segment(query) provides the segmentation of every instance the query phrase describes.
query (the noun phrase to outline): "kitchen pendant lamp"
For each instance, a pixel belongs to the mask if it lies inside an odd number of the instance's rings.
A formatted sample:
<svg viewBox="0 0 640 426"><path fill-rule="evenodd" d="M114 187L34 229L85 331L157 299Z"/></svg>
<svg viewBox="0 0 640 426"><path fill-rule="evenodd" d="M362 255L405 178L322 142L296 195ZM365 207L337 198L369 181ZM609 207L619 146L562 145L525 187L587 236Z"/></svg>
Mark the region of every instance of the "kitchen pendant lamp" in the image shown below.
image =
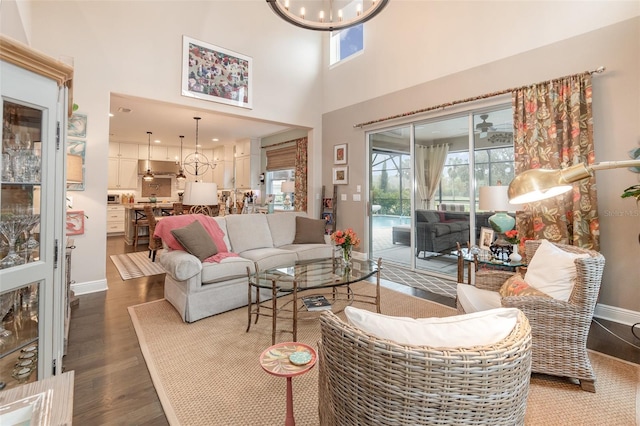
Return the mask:
<svg viewBox="0 0 640 426"><path fill-rule="evenodd" d="M183 167L186 172L194 176L196 181L207 172L209 168L214 169L216 164L211 164L206 156L202 153L198 151L199 141L198 143L199 133L199 121L202 117L193 117L196 122L196 128L195 141L196 147L195 152L185 156Z"/></svg>
<svg viewBox="0 0 640 426"><path fill-rule="evenodd" d="M143 179L145 182L149 182L154 180L154 176L150 169L150 138L152 134L153 133L149 131L147 132L148 136L148 153L147 166L147 170L145 174L143 175Z"/></svg>
<svg viewBox="0 0 640 426"><path fill-rule="evenodd" d="M186 176L184 173L182 162L183 150L183 140L184 136L180 134L179 139L180 137L180 157L179 162L180 160L179 167L179 171L177 175L176 174L176 178L178 181L182 181L186 180Z"/></svg>

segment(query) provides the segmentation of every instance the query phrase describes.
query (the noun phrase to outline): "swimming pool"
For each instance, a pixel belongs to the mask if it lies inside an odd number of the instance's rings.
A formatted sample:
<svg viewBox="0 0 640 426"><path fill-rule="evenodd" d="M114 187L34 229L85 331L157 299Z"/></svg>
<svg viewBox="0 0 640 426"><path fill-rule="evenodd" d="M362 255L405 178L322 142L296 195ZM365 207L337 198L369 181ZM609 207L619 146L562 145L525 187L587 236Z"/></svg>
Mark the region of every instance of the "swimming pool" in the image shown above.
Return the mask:
<svg viewBox="0 0 640 426"><path fill-rule="evenodd" d="M410 225L410 217L404 217L388 215L372 215L372 226L375 228L390 228L394 226L401 225Z"/></svg>

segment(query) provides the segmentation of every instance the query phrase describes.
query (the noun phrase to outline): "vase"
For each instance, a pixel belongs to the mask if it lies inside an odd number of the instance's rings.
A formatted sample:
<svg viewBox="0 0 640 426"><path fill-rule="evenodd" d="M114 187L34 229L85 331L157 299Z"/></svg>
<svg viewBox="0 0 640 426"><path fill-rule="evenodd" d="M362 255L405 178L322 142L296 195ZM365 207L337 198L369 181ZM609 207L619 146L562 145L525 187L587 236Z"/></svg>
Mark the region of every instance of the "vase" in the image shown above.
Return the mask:
<svg viewBox="0 0 640 426"><path fill-rule="evenodd" d="M343 267L348 268L352 267L352 250L353 246L349 246L347 247L343 247L342 250L342 261Z"/></svg>
<svg viewBox="0 0 640 426"><path fill-rule="evenodd" d="M515 244L512 246L513 248L512 252L509 257L511 263L517 263L521 261L522 260L522 256L519 254L518 250L518 246L519 245Z"/></svg>

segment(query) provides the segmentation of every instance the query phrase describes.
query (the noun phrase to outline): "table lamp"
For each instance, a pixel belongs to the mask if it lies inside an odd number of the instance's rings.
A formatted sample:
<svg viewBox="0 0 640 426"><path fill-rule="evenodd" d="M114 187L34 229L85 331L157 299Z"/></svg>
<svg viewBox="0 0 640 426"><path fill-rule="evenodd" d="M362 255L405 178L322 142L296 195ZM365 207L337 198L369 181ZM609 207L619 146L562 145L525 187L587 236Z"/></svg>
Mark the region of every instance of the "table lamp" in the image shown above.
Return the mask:
<svg viewBox="0 0 640 426"><path fill-rule="evenodd" d="M489 217L488 221L493 230L499 235L494 244L500 246L512 246L509 242L504 239L504 233L514 228L515 224L515 218L507 214L508 211L516 211L517 206L509 203L508 192L508 187L500 185L498 186L484 186L479 188L479 210L492 211L496 213Z"/></svg>
<svg viewBox="0 0 640 426"><path fill-rule="evenodd" d="M295 182L293 181L284 181L281 187L282 191L285 196L283 201L283 205L284 209L291 209L291 195L289 195L295 191Z"/></svg>
<svg viewBox="0 0 640 426"><path fill-rule="evenodd" d="M201 182L186 182L183 200L183 204L191 206L188 214L197 214L199 213L211 216L212 212L210 206L218 205L217 192L217 183Z"/></svg>

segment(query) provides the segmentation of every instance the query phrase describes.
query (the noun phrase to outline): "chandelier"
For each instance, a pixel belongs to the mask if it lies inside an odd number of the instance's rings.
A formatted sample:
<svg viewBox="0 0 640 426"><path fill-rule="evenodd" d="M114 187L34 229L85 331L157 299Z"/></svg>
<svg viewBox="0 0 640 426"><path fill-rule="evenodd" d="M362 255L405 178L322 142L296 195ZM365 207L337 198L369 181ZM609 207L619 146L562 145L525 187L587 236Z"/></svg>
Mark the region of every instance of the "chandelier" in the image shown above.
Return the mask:
<svg viewBox="0 0 640 426"><path fill-rule="evenodd" d="M184 171L194 176L196 181L210 169L208 168L214 169L216 165L209 162L208 158L202 153L198 151L199 123L200 117L193 117L196 122L196 134L195 139L196 147L195 152L190 154L185 157L183 164Z"/></svg>
<svg viewBox="0 0 640 426"><path fill-rule="evenodd" d="M330 0L324 1L266 0L269 5L276 14L286 21L301 28L320 31L329 31L340 30L361 24L373 18L384 9L390 0L354 0L350 1ZM297 2L301 7L292 5Z"/></svg>

